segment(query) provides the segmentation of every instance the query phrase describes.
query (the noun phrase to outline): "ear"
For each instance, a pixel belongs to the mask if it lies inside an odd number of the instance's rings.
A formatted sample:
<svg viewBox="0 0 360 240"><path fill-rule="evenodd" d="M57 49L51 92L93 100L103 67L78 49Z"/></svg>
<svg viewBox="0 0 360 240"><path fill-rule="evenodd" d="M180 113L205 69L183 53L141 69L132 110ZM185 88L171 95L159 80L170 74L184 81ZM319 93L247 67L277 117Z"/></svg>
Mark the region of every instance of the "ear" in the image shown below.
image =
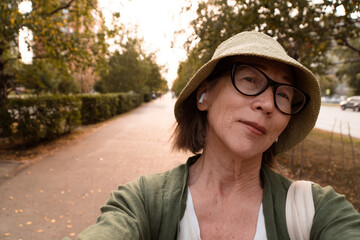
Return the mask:
<svg viewBox="0 0 360 240"><path fill-rule="evenodd" d="M197 106L200 111L204 111L208 110L208 103L207 99L208 85L206 82L203 82L200 86L197 91L196 98L196 100Z"/></svg>

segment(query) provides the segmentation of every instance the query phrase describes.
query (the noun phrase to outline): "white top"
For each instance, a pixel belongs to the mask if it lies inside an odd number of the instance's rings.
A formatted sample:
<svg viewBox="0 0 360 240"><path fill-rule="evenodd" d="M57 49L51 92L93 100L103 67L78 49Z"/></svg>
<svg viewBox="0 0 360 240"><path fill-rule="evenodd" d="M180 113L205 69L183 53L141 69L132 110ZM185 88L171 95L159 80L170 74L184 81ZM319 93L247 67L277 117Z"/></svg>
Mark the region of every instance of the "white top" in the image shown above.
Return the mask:
<svg viewBox="0 0 360 240"><path fill-rule="evenodd" d="M189 187L188 190L188 195L184 215L180 222L180 230L178 238L178 240L201 240L200 235L200 231L198 222L193 204L192 198L191 195ZM255 235L254 240L267 240L265 224L263 210L263 205L261 204L259 211Z"/></svg>

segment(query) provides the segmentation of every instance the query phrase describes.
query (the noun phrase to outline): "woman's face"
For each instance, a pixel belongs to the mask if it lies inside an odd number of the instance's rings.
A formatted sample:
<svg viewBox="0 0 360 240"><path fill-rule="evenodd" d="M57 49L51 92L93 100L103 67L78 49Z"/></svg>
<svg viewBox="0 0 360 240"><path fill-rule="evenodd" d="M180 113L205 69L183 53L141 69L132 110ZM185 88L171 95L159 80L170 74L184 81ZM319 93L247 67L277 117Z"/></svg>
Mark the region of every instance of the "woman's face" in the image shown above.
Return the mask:
<svg viewBox="0 0 360 240"><path fill-rule="evenodd" d="M272 87L268 87L264 92L257 96L246 96L237 91L232 84L229 71L215 80L216 84L212 85L207 83L203 84L198 91L198 96L205 92L206 96L204 101L198 105L199 110L208 112L207 115L208 127L206 135L205 148L222 151L233 154L238 157L245 158L261 157L263 152L267 150L286 127L290 119L290 116L283 114L275 106ZM277 82L291 84L293 79L290 67L284 64L256 57L238 57L233 60L254 66L263 71L268 77Z"/></svg>

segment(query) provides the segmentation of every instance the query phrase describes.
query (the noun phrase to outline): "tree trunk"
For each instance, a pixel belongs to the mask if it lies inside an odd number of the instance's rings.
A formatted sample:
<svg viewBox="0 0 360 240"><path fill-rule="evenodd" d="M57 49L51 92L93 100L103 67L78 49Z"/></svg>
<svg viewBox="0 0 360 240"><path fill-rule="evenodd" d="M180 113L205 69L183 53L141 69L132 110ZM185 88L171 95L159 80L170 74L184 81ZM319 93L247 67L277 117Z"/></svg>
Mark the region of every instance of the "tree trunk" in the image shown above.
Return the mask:
<svg viewBox="0 0 360 240"><path fill-rule="evenodd" d="M10 76L4 73L4 64L0 62L0 137L7 137L11 135L11 126L10 128L11 123L11 119L8 110L8 106L7 95L8 91L7 87L8 81L10 78Z"/></svg>
<svg viewBox="0 0 360 240"><path fill-rule="evenodd" d="M6 104L7 100L7 90L8 92L7 86L9 78L9 74L8 76L4 71L5 65L0 59L0 107L4 106Z"/></svg>

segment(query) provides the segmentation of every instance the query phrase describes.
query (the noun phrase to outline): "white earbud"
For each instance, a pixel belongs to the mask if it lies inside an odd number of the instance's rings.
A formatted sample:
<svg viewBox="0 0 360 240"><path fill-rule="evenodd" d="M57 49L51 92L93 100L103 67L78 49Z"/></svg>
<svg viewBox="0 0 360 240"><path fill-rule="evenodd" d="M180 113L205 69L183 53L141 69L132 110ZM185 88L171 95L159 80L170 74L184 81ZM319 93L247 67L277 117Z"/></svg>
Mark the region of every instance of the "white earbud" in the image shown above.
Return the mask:
<svg viewBox="0 0 360 240"><path fill-rule="evenodd" d="M202 93L198 102L200 104L202 104L206 96L206 94L204 93Z"/></svg>

